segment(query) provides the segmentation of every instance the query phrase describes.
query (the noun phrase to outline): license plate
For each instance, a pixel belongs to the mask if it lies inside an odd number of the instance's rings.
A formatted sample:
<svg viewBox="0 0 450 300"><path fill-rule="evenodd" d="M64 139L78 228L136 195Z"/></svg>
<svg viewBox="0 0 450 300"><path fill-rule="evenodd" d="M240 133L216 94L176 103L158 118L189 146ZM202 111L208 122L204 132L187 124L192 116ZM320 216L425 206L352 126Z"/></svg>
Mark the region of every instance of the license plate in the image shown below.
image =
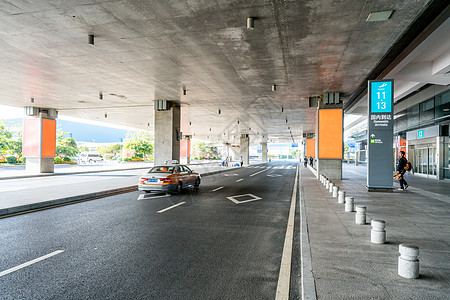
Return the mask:
<svg viewBox="0 0 450 300"><path fill-rule="evenodd" d="M158 179L151 179L147 181L153 183L158 182Z"/></svg>

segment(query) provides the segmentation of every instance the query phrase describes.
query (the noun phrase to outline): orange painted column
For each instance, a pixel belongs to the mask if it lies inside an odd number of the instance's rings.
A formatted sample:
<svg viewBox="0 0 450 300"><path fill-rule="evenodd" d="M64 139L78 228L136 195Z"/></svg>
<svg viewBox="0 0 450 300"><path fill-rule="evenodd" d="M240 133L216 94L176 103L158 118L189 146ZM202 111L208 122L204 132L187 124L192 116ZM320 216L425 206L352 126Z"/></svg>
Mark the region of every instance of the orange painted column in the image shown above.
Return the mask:
<svg viewBox="0 0 450 300"><path fill-rule="evenodd" d="M36 109L32 115L28 118L24 119L23 130L23 156L26 157L26 171L29 173L54 173L54 160L56 149L56 120L53 118L48 116L46 112L40 112Z"/></svg>
<svg viewBox="0 0 450 300"><path fill-rule="evenodd" d="M317 110L316 131L316 146L315 148L316 152L317 166L316 166L318 177L322 174L331 179L335 179L339 180L342 179L343 140L343 108L320 108Z"/></svg>

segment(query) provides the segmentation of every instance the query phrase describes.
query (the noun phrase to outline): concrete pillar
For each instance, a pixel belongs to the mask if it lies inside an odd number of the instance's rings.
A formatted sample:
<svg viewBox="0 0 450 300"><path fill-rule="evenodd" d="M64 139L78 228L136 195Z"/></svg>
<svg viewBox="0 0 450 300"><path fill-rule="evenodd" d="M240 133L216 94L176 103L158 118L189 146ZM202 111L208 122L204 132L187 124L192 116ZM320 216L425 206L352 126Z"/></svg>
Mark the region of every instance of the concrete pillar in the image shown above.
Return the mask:
<svg viewBox="0 0 450 300"><path fill-rule="evenodd" d="M355 154L355 166L359 166L359 151L356 151Z"/></svg>
<svg viewBox="0 0 450 300"><path fill-rule="evenodd" d="M191 145L191 136L186 136L185 139L185 143L186 141L185 145L186 159L186 164L190 164Z"/></svg>
<svg viewBox="0 0 450 300"><path fill-rule="evenodd" d="M261 142L262 150L262 162L267 162L268 160L268 149L267 142L263 142L262 144Z"/></svg>
<svg viewBox="0 0 450 300"><path fill-rule="evenodd" d="M154 140L155 144L154 157L154 165L163 164L167 160L180 160L180 141L181 137L180 126L180 107L173 105L167 110L155 110L154 132L155 132Z"/></svg>
<svg viewBox="0 0 450 300"><path fill-rule="evenodd" d="M24 119L23 148L23 156L26 157L26 173L54 173L54 160L56 148L56 123L57 111L54 109L46 109L34 107L25 107L25 113L28 117Z"/></svg>
<svg viewBox="0 0 450 300"><path fill-rule="evenodd" d="M342 180L343 138L343 112L341 104L329 105L321 104L317 110L316 122L317 122L315 149L317 162L316 169L318 174L325 174L329 179L338 180Z"/></svg>
<svg viewBox="0 0 450 300"><path fill-rule="evenodd" d="M249 135L247 134L241 134L240 143L240 155L239 160L243 159L242 160L243 162L243 166L248 166L249 164L249 150L250 142Z"/></svg>
<svg viewBox="0 0 450 300"><path fill-rule="evenodd" d="M437 179L442 180L444 179L444 168L446 165L448 157L448 147L449 137L439 136L440 137L436 137L436 171Z"/></svg>

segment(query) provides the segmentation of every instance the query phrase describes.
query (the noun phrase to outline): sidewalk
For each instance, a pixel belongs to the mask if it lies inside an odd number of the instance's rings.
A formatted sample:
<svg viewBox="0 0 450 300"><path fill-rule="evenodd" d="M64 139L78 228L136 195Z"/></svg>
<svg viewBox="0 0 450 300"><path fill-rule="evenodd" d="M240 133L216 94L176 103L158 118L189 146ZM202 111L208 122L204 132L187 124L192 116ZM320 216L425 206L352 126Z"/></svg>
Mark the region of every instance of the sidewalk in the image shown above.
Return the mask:
<svg viewBox="0 0 450 300"><path fill-rule="evenodd" d="M343 164L344 181L332 181L349 196L355 197L355 205L364 205L368 208L366 225L355 225L355 213L344 212L344 205L338 203L308 168L301 168L301 187L303 194L301 201L305 209L313 276L318 299L448 299L450 291L450 182L434 180L416 176L405 177L410 186L406 191L396 191L392 193L368 192L365 187L366 181L366 167L350 166ZM420 279L404 279L397 274L399 246L402 242L418 246L420 250ZM370 242L370 222L373 218L386 221L387 243L379 245ZM393 187L399 187L397 181Z"/></svg>

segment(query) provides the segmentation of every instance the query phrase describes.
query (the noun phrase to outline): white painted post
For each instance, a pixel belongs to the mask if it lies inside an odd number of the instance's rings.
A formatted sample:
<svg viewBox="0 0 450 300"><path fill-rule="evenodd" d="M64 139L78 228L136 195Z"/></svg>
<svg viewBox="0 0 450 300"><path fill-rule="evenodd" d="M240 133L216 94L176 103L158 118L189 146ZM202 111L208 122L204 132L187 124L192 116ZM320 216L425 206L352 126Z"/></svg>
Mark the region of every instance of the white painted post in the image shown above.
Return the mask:
<svg viewBox="0 0 450 300"><path fill-rule="evenodd" d="M335 186L333 188L333 192L332 196L334 197L338 197L339 187Z"/></svg>
<svg viewBox="0 0 450 300"><path fill-rule="evenodd" d="M325 183L325 188L328 189L329 189L330 180L327 179Z"/></svg>
<svg viewBox="0 0 450 300"><path fill-rule="evenodd" d="M347 196L346 198L345 196L345 212L353 212L354 210L354 197Z"/></svg>
<svg viewBox="0 0 450 300"><path fill-rule="evenodd" d="M355 223L359 225L365 225L366 223L366 206L357 205L356 208Z"/></svg>
<svg viewBox="0 0 450 300"><path fill-rule="evenodd" d="M371 223L372 228L371 231L371 242L373 243L380 244L384 244L386 241L386 233L385 229L386 225L385 221L381 220L372 220Z"/></svg>
<svg viewBox="0 0 450 300"><path fill-rule="evenodd" d="M345 203L345 199L346 191L341 190L341 191L338 192L338 203L342 204Z"/></svg>
<svg viewBox="0 0 450 300"><path fill-rule="evenodd" d="M333 188L335 184L334 183L330 183L329 186L329 188L328 189L331 194L333 192Z"/></svg>
<svg viewBox="0 0 450 300"><path fill-rule="evenodd" d="M400 255L398 261L398 274L402 277L410 279L414 279L419 278L419 262L418 258L419 254L419 248L414 245L404 244L400 244L399 249Z"/></svg>

